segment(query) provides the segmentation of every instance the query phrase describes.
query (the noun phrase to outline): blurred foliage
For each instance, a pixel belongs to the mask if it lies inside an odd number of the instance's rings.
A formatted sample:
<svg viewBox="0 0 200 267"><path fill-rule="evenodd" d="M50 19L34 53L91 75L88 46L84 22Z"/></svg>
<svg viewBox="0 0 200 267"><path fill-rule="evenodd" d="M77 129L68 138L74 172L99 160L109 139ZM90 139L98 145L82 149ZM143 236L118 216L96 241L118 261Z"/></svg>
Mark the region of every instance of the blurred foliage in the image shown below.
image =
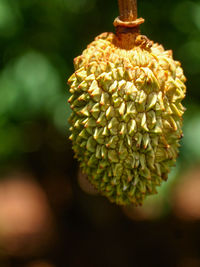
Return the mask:
<svg viewBox="0 0 200 267"><path fill-rule="evenodd" d="M70 145L67 140L69 126L67 121L70 111L67 101L69 94L66 84L67 79L73 71L73 58L81 53L88 43L93 40L95 36L105 31L113 31L112 22L118 14L117 1L85 0L52 0L44 1L34 0L28 1L0 0L0 49L1 53L0 64L0 152L1 164L11 160L25 157L30 151L39 151L44 141L41 136L44 130L42 124L47 128L52 127L66 141L58 148L55 143L54 150ZM173 1L143 0L138 2L139 15L145 18L146 22L141 27L141 31L151 39L162 44L167 49L173 49L174 58L181 61L187 78L188 93L185 102L187 109L185 116L184 129L185 136L182 142L181 151L176 170L169 176L178 177L177 172L192 164L198 163L200 159L200 108L199 104L200 96L199 84L200 66L200 1L187 1L179 0ZM30 141L27 135L31 132L33 136ZM51 135L51 141L57 143Z"/></svg>

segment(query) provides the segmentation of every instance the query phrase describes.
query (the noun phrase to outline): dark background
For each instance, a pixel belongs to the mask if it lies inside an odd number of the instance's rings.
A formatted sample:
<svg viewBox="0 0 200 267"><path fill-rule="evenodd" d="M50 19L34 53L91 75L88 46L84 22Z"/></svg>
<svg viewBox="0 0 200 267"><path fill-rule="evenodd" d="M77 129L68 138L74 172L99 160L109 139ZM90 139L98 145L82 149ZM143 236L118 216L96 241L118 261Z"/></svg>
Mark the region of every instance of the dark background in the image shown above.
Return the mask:
<svg viewBox="0 0 200 267"><path fill-rule="evenodd" d="M122 208L110 203L103 197L99 196L79 171L77 162L73 158L71 144L68 140L69 132L68 118L70 111L67 101L69 96L67 79L73 72L73 58L79 55L86 46L100 33L114 30L112 25L114 18L118 16L117 1L87 0L0 0L0 267L76 267L121 266L146 267L157 266L200 267L200 261L200 96L200 1L170 0L146 0L138 1L138 14L146 19L140 30L150 39L160 43L167 49L173 49L174 59L181 61L187 80L187 96L184 102L187 110L184 116L184 136L176 166L170 174L168 182L161 187L158 195L147 198L143 207L138 208L130 207Z"/></svg>

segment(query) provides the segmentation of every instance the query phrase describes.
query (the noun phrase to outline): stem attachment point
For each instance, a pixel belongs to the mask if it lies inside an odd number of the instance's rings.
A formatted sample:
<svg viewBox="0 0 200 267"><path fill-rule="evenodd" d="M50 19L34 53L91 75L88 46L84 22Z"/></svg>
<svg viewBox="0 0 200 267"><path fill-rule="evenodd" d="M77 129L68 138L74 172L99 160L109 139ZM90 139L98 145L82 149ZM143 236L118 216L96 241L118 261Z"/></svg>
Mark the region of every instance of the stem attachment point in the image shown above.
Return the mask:
<svg viewBox="0 0 200 267"><path fill-rule="evenodd" d="M113 25L116 27L121 26L119 27L124 27L131 28L136 27L143 23L144 23L145 20L143 18L139 18L132 21L124 21L119 18L121 17L117 17L114 21Z"/></svg>

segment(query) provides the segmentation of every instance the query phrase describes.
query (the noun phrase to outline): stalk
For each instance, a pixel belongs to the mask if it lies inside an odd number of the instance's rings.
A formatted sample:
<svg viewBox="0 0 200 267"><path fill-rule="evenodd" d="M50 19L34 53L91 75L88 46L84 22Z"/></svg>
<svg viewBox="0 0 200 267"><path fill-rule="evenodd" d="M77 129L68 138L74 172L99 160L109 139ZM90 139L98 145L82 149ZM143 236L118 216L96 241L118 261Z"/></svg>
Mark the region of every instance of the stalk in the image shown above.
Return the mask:
<svg viewBox="0 0 200 267"><path fill-rule="evenodd" d="M115 44L119 47L123 48L124 49L132 49L136 44L135 40L140 33L139 25L144 22L144 18L137 18L137 0L118 0L119 10L119 16L115 19L113 24L114 24L116 31L116 40Z"/></svg>
<svg viewBox="0 0 200 267"><path fill-rule="evenodd" d="M123 21L132 21L137 19L137 0L118 0L119 10L120 15L120 19Z"/></svg>
<svg viewBox="0 0 200 267"><path fill-rule="evenodd" d="M114 24L115 27L134 28L138 27L138 26L144 22L144 19L142 18L137 18L137 0L118 0L119 10L120 16L115 19Z"/></svg>

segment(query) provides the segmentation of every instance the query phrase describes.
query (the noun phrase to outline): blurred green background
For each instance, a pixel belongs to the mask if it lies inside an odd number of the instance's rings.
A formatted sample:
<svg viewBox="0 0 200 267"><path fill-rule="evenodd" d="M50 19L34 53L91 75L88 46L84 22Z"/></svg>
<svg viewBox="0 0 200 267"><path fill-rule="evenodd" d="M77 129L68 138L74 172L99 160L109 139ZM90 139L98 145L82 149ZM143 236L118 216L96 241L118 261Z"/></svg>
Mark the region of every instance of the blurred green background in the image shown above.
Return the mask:
<svg viewBox="0 0 200 267"><path fill-rule="evenodd" d="M170 0L163 1L155 0L150 1L146 0L138 1L138 14L146 19L141 28L142 34L163 45L165 49L172 49L175 60L181 61L187 81L187 96L184 102L187 110L184 116L184 137L181 143L180 155L175 168L171 172L167 183L163 184L157 196L149 197L142 208L121 208L109 203L106 199L97 195L83 175L79 173L77 163L73 158L71 144L68 140L69 130L68 119L70 111L67 101L69 96L67 79L73 72L73 58L79 55L86 46L99 34L106 31L114 31L113 20L118 15L117 0L42 0L0 0L0 266L7 267L17 266L22 267L115 266L157 266L200 267L200 261L200 103L200 1Z"/></svg>

